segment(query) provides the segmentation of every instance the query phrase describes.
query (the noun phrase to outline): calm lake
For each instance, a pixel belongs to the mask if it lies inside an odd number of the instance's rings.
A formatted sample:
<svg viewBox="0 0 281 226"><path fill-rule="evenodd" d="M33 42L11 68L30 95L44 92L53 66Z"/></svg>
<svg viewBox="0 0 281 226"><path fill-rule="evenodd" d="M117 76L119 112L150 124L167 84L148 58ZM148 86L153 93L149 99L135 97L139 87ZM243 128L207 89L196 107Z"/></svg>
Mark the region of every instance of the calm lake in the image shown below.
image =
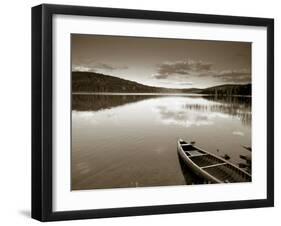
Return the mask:
<svg viewBox="0 0 281 226"><path fill-rule="evenodd" d="M177 153L176 143L179 138L189 141L195 141L197 146L220 156L229 155L230 161L236 164L244 162L240 155L250 156L251 152L243 148L242 145L251 146L251 97L229 97L219 98L208 96L192 96L168 95L164 96L152 95L116 95L72 94L72 167L71 172L72 190L106 188L141 187L174 185L195 184L205 183L197 177L181 162Z"/></svg>

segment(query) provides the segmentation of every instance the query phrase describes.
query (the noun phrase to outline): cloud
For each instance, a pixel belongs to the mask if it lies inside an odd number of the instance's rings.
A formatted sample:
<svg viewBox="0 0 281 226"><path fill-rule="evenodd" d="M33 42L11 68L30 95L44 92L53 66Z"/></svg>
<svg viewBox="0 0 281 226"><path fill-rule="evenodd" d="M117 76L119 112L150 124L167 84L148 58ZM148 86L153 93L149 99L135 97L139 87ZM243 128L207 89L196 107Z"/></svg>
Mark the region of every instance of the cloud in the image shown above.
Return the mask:
<svg viewBox="0 0 281 226"><path fill-rule="evenodd" d="M184 75L187 77L190 75L194 75L198 74L205 73L211 70L212 64L207 62L200 61L196 61L189 59L185 60L172 62L167 62L163 63L159 66L157 70L157 74L156 74L152 76L158 79L165 79L174 75Z"/></svg>
<svg viewBox="0 0 281 226"><path fill-rule="evenodd" d="M185 86L192 85L193 85L193 82L178 82L177 85Z"/></svg>
<svg viewBox="0 0 281 226"><path fill-rule="evenodd" d="M126 66L114 66L109 64L103 63L99 63L93 66L98 69L113 70L124 69L128 69L128 67Z"/></svg>
<svg viewBox="0 0 281 226"><path fill-rule="evenodd" d="M227 70L221 71L216 74L213 75L214 78L218 78L220 81L231 82L250 82L251 80L251 71L247 69L241 69L239 70Z"/></svg>
<svg viewBox="0 0 281 226"><path fill-rule="evenodd" d="M81 71L83 72L94 71L89 67L77 65L72 65L72 71Z"/></svg>
<svg viewBox="0 0 281 226"><path fill-rule="evenodd" d="M111 71L116 70L124 70L129 68L126 66L118 66L105 63L88 63L86 64L72 65L72 71L89 71L94 72L102 70L107 70Z"/></svg>
<svg viewBox="0 0 281 226"><path fill-rule="evenodd" d="M205 79L217 80L217 82L223 82L242 83L251 82L251 69L247 69L221 70L213 70L213 64L208 62L191 60L190 58L186 60L170 62L165 62L159 65L157 69L157 73L152 75L154 78L162 80L172 80L180 82L186 82L182 79L207 78Z"/></svg>

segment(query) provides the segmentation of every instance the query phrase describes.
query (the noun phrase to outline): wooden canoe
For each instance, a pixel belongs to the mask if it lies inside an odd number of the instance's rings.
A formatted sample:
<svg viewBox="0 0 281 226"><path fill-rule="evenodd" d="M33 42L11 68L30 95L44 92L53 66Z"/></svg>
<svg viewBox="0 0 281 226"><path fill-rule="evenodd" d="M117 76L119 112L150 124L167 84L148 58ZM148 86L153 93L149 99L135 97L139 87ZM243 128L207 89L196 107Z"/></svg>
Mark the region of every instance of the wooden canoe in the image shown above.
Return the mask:
<svg viewBox="0 0 281 226"><path fill-rule="evenodd" d="M245 171L241 169L235 165L224 159L211 153L201 149L190 143L188 143L180 139L177 143L177 149L180 156L188 167L197 175L205 179L209 182L214 183L223 183L246 182L251 182L251 175Z"/></svg>

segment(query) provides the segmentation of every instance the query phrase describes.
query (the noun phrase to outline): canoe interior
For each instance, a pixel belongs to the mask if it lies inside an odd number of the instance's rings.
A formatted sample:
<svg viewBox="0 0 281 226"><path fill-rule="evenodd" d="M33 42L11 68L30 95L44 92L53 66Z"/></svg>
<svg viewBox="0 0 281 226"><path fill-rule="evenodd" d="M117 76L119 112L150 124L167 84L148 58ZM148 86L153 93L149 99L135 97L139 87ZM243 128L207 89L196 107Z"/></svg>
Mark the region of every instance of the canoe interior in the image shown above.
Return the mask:
<svg viewBox="0 0 281 226"><path fill-rule="evenodd" d="M190 156L190 158L194 163L200 167L204 167L212 165L224 163L225 162L219 159L214 157L214 156L207 154L204 155L199 156Z"/></svg>
<svg viewBox="0 0 281 226"><path fill-rule="evenodd" d="M188 144L184 141L180 141L181 146L183 150L186 155L192 162L205 171L214 177L225 183L244 182L250 182L251 180L251 176L250 176L243 171L238 168L237 168L225 161L212 155L211 155L206 152L199 149L198 149L192 145Z"/></svg>
<svg viewBox="0 0 281 226"><path fill-rule="evenodd" d="M214 167L210 167L203 169L206 171L210 174L215 176L217 178L222 181L231 183L238 182L249 182L251 181L251 177L240 170L236 168L229 164L225 164L223 165L219 165Z"/></svg>

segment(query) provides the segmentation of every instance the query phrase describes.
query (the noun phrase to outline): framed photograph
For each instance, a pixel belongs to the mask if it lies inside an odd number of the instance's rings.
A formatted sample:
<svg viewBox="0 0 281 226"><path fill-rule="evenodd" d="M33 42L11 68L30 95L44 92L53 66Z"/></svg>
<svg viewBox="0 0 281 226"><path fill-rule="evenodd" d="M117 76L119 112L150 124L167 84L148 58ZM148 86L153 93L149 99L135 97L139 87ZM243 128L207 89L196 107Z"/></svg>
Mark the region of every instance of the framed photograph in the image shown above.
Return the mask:
<svg viewBox="0 0 281 226"><path fill-rule="evenodd" d="M274 206L274 19L152 11L43 4L32 8L32 217L41 221L112 217L246 208L269 207Z"/></svg>

